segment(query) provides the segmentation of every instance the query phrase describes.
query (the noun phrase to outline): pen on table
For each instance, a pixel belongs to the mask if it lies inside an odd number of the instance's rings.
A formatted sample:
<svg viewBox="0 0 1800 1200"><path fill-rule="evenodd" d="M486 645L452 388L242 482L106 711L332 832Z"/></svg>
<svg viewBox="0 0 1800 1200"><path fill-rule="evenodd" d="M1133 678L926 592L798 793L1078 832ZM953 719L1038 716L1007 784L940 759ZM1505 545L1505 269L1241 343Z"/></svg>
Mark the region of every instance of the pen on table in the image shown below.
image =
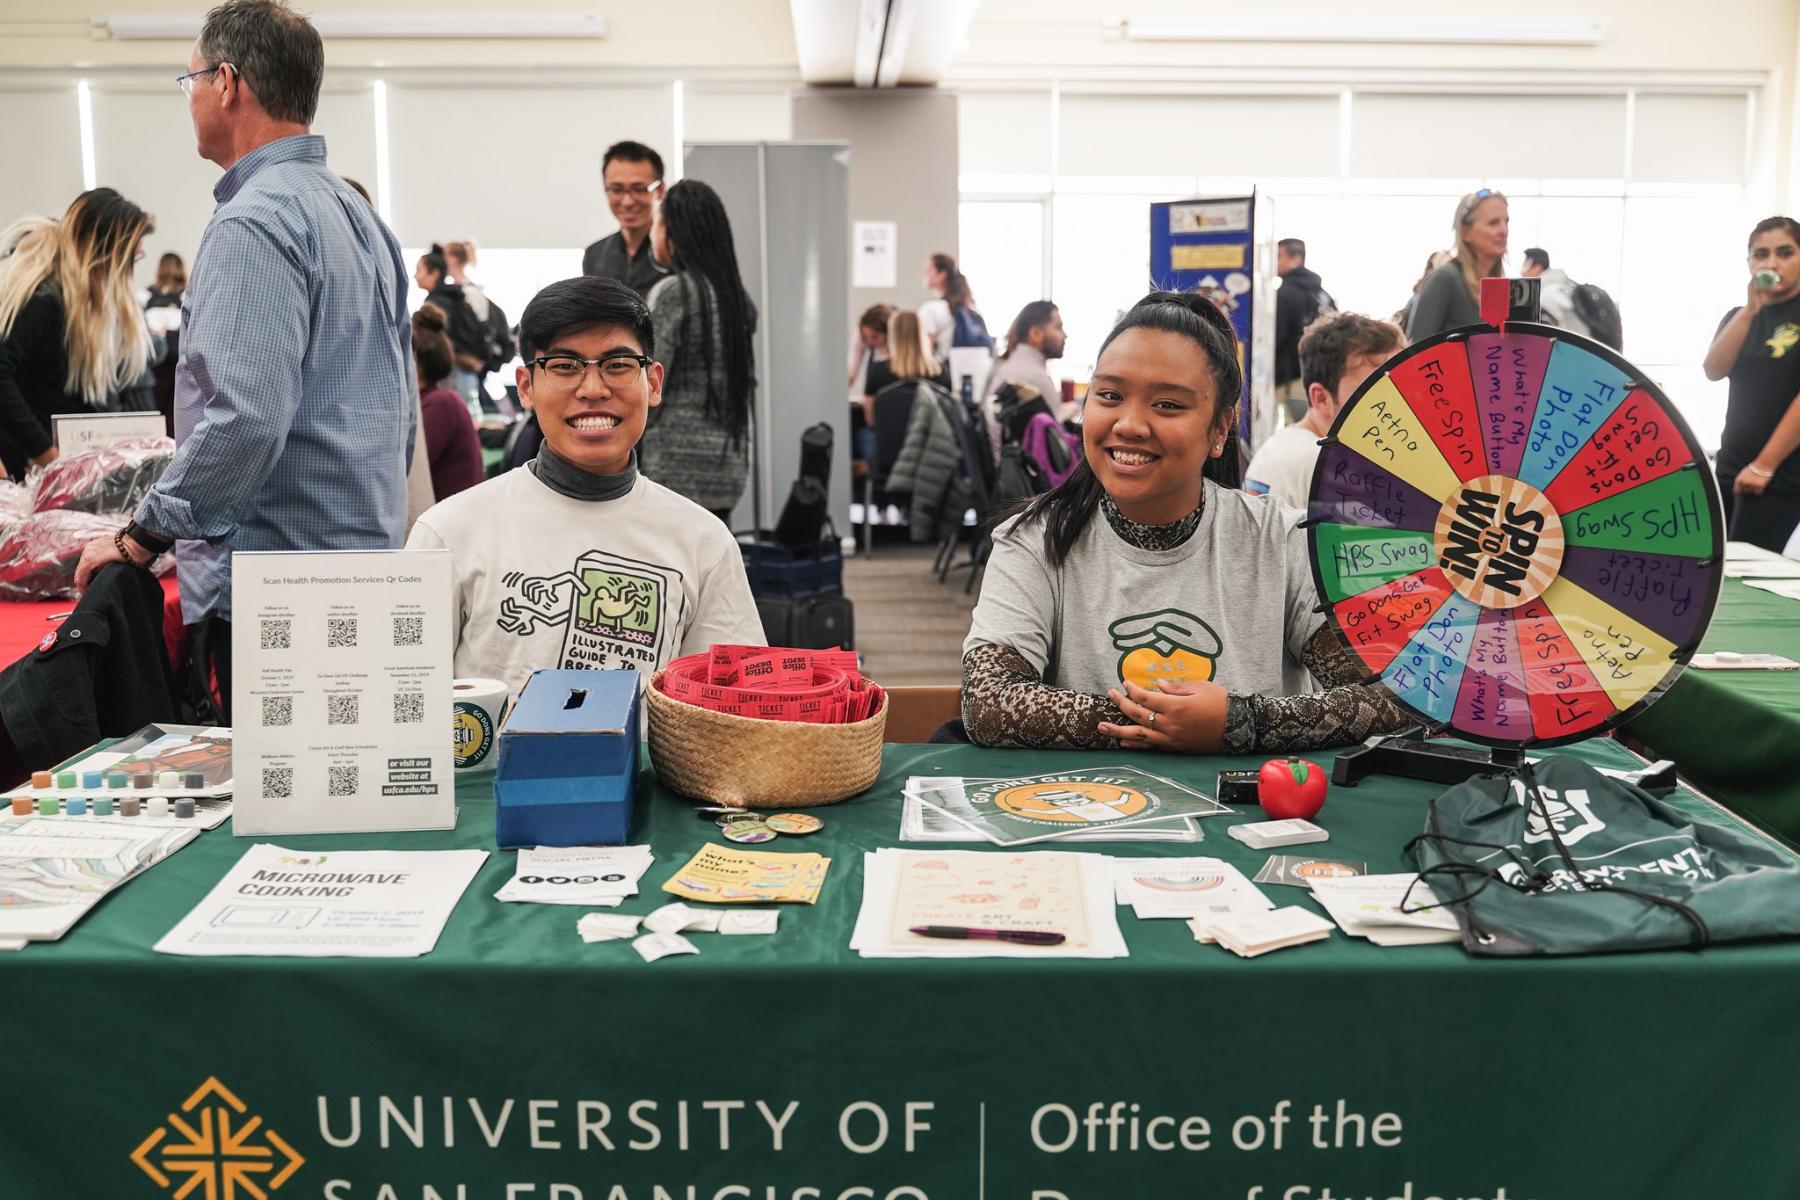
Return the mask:
<svg viewBox="0 0 1800 1200"><path fill-rule="evenodd" d="M936 938L993 940L1032 945L1060 945L1066 940L1066 935L1059 932L1045 931L992 929L952 926L927 925L910 927L910 932L916 935Z"/></svg>

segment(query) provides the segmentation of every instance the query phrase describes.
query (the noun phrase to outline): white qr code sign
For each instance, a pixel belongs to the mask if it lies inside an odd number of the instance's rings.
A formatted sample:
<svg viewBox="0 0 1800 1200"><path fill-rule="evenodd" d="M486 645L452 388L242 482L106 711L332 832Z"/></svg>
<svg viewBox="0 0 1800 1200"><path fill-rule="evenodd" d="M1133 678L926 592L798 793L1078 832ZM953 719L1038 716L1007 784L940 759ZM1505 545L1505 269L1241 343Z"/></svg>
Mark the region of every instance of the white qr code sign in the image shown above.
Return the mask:
<svg viewBox="0 0 1800 1200"><path fill-rule="evenodd" d="M455 822L451 720L452 656L450 559L447 551L244 553L233 555L232 694L237 785L233 829L239 835L356 832L451 828Z"/></svg>

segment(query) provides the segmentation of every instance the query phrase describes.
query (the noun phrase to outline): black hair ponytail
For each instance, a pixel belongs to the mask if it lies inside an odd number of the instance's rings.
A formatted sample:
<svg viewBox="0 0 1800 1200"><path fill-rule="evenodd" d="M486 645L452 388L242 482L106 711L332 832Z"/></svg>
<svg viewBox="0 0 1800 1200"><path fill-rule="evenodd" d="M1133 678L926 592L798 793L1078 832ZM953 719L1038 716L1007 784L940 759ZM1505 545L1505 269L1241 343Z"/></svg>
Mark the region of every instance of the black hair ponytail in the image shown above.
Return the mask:
<svg viewBox="0 0 1800 1200"><path fill-rule="evenodd" d="M1154 291L1139 300L1116 324L1100 347L1097 360L1120 334L1137 327L1180 334L1199 344L1207 358L1220 414L1230 414L1221 454L1206 459L1202 475L1222 488L1237 490L1241 485L1242 461L1235 415L1242 388L1235 333L1227 316L1204 294ZM1104 490L1083 454L1074 472L1053 489L1029 502L1014 533L1039 517L1043 518L1045 555L1053 565L1060 565L1093 517Z"/></svg>

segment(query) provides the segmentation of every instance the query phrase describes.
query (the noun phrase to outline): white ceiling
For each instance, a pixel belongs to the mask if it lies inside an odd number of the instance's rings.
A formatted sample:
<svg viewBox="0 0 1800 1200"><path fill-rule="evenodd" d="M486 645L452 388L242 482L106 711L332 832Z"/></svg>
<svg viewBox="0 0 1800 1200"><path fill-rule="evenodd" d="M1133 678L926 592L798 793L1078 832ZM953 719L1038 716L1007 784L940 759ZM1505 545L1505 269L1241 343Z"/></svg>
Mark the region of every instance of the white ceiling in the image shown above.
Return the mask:
<svg viewBox="0 0 1800 1200"><path fill-rule="evenodd" d="M962 43L979 0L790 0L796 49L802 78L809 85L852 85L860 87L937 84L942 77L950 58Z"/></svg>

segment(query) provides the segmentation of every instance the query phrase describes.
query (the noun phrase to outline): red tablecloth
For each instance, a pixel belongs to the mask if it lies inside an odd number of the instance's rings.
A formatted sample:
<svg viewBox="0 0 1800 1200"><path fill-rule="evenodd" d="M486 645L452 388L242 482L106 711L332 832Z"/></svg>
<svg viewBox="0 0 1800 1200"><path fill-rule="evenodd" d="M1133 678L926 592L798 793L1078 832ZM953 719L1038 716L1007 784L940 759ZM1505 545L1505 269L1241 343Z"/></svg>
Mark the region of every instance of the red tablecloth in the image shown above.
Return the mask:
<svg viewBox="0 0 1800 1200"><path fill-rule="evenodd" d="M60 617L73 611L77 602L71 598L37 602L18 601L0 602L0 668L11 664L36 647L46 634L61 627ZM185 649L186 633L182 620L178 584L173 571L160 580L164 591L164 633L172 662L178 670Z"/></svg>

